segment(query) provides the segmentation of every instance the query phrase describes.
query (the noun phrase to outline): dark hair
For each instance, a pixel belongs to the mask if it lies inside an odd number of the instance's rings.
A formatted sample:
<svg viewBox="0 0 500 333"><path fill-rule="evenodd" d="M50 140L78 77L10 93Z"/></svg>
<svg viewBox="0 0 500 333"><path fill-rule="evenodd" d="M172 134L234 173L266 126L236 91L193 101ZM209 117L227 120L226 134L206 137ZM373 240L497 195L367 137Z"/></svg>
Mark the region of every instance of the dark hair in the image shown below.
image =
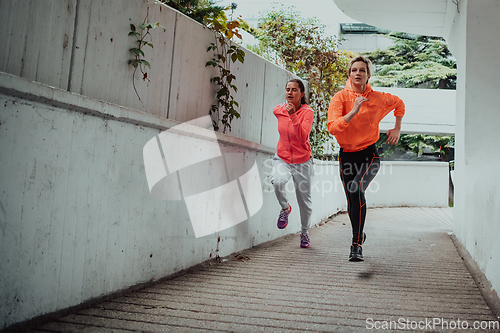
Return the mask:
<svg viewBox="0 0 500 333"><path fill-rule="evenodd" d="M286 83L285 88L288 83L293 82L297 83L299 86L300 92L305 92L305 87L303 83L300 79L291 79ZM300 102L302 104L307 104L306 94L303 95Z"/></svg>

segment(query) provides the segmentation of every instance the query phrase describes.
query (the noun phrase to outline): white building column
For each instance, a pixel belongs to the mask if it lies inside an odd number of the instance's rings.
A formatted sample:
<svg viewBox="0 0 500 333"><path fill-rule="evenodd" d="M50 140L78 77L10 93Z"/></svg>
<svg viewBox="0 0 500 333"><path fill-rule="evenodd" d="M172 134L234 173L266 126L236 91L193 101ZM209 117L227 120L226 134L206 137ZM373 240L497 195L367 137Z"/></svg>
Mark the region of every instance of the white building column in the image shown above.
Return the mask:
<svg viewBox="0 0 500 333"><path fill-rule="evenodd" d="M500 175L497 169L500 165L500 73L499 69L500 39L500 2L493 0L470 1L462 0L459 4L460 15L456 16L450 39L451 49L458 62L457 108L455 166L456 170L454 220L454 232L460 241L466 248L499 295L500 289Z"/></svg>

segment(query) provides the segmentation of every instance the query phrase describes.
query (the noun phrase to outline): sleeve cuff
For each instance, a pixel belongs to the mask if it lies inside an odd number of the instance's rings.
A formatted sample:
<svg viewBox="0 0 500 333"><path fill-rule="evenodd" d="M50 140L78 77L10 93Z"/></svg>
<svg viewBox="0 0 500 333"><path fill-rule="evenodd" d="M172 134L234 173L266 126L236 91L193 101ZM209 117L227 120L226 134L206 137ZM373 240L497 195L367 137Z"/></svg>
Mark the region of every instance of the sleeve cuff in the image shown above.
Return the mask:
<svg viewBox="0 0 500 333"><path fill-rule="evenodd" d="M345 130L348 126L349 124L345 121L344 117L341 117L341 122L340 120L339 127L342 129L340 130Z"/></svg>
<svg viewBox="0 0 500 333"><path fill-rule="evenodd" d="M405 110L395 110L394 112L394 116L399 116L403 117L405 113Z"/></svg>

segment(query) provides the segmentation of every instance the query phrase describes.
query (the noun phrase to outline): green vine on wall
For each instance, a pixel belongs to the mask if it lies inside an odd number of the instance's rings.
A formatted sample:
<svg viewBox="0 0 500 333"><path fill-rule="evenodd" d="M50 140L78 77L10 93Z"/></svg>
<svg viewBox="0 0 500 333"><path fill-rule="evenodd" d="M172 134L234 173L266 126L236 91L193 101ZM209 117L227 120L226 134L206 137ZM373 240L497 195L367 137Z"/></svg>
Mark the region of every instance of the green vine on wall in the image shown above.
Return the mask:
<svg viewBox="0 0 500 333"><path fill-rule="evenodd" d="M217 85L218 89L216 93L216 104L212 105L209 111L214 128L217 132L220 128L220 124L222 124L222 132L226 133L227 129L231 130L231 123L234 118L240 118L240 114L237 109L239 105L232 94L239 90L233 82L237 79L230 69L231 63L237 62L244 63L245 52L230 41L233 37L242 38L238 31L240 24L238 20L227 21L224 11L218 15L208 19L209 27L215 32L215 43L211 43L206 52L214 51L214 55L212 59L206 63L206 66L211 66L217 69L219 75L211 78L211 82L213 82Z"/></svg>
<svg viewBox="0 0 500 333"><path fill-rule="evenodd" d="M234 83L236 77L231 71L231 63L244 63L245 52L233 43L233 38L243 39L239 33L241 18L237 20L228 20L224 11L235 9L234 5L226 8L215 6L213 1L202 2L198 0L159 0L159 2L181 11L214 31L215 37L215 43L211 43L207 50L215 53L212 59L206 63L206 67L211 66L217 69L218 74L211 78L211 82L217 85L216 103L212 105L209 111L214 128L218 132L222 125L222 132L231 131L231 121L241 116L238 111L239 105L233 95L239 90ZM153 47L151 40L151 30L160 27L165 30L158 22L152 23L147 22L148 14L143 22L137 27L131 23L129 35L136 37L137 46L130 49L134 56L128 63L134 67L133 78L133 86L137 96L142 102L135 85L135 77L137 70L141 71L143 80L149 80L147 70L151 64L145 59L144 46Z"/></svg>
<svg viewBox="0 0 500 333"><path fill-rule="evenodd" d="M135 78L137 70L141 71L143 81L149 80L147 71L146 67L150 69L150 62L144 59L145 55L144 51L144 47L147 46L152 48L154 47L151 41L151 32L154 28L158 27L162 28L165 33L166 29L157 22L155 23L151 23L147 22L148 14L147 14L143 22L137 28L134 24L130 24L130 31L127 36L134 36L137 38L136 42L137 46L130 49L133 54L134 58L130 59L128 63L134 67L133 78L133 87L136 94L140 101L142 101L138 92L135 85Z"/></svg>

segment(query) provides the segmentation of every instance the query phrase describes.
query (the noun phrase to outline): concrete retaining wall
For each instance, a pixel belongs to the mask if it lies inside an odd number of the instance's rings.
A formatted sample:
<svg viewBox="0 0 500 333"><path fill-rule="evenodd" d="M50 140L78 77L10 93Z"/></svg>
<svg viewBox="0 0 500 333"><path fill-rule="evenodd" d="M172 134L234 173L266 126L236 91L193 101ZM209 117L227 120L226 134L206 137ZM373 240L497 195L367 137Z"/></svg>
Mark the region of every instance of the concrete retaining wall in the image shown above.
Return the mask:
<svg viewBox="0 0 500 333"><path fill-rule="evenodd" d="M217 136L221 148L241 155L241 162L226 168L208 168L200 187L214 186L214 179L228 179L243 164L256 164L260 170L263 198L262 208L248 220L233 227L201 238L195 238L186 204L183 200L164 201L153 198L149 193L142 148L151 138L179 123L68 92L3 73L0 77L0 153L2 160L0 171L1 240L0 283L0 315L2 327L61 309L141 283L157 279L218 256L223 256L299 230L298 212L291 216L290 226L284 231L277 229L275 225L279 208L270 185L266 182L269 172L267 162L274 152L273 148L221 134ZM337 211L331 207L314 214L314 220L322 220Z"/></svg>
<svg viewBox="0 0 500 333"><path fill-rule="evenodd" d="M216 73L213 67L205 67L206 62L213 57L213 52L207 52L208 45L216 40L212 31L184 15L166 6L145 0L59 0L46 3L30 0L2 1L0 5L0 39L5 44L0 53L0 71L26 78L72 92L140 111L182 122L205 116L214 102L215 88L209 81ZM293 76L246 49L245 64L232 64L231 70L236 76L235 84L240 90L234 95L240 105L242 120L234 122L232 134L243 139L271 146L275 144L277 137L274 124L268 121L268 110L284 100L284 83ZM133 88L133 67L127 63L133 57L130 48L136 46L134 37L128 36L131 24L139 25L146 19L150 22L158 22L166 28L165 32L159 28L152 30L151 42L155 48L145 47L145 59L151 63L147 81L142 80L142 75L138 72L135 82L141 101L137 97Z"/></svg>
<svg viewBox="0 0 500 333"><path fill-rule="evenodd" d="M379 171L366 192L367 207L390 207L409 206L432 207L444 207L448 206L449 181L448 176L449 171L448 162L405 162L383 161ZM323 206L330 206L334 201L336 210L347 210L347 205L338 169L338 162L315 161L316 172L315 181L316 191L324 195L327 201L320 204L315 202L315 209L323 210ZM331 192L335 193L335 197L331 197ZM321 203L322 198L318 199Z"/></svg>

